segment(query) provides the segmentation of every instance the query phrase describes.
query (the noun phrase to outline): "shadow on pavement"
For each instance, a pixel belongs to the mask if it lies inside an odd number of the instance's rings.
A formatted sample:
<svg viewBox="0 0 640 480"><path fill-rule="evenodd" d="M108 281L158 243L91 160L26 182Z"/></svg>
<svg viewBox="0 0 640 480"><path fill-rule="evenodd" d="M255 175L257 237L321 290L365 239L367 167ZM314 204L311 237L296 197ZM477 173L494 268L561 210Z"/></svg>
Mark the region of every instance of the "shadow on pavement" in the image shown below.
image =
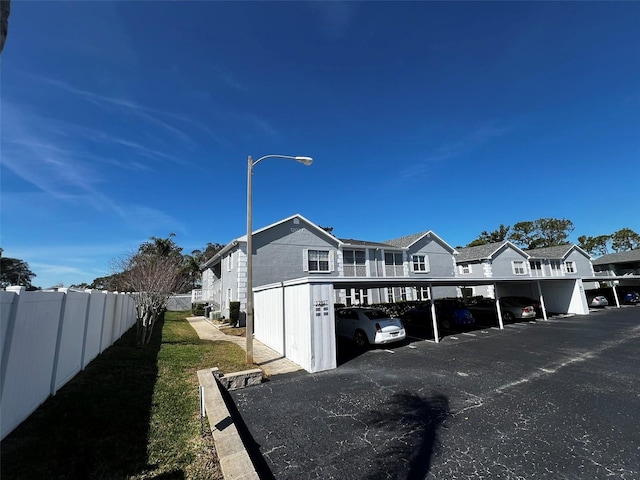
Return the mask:
<svg viewBox="0 0 640 480"><path fill-rule="evenodd" d="M430 469L432 456L436 448L438 436L438 429L449 414L449 400L445 395L438 393L425 398L412 393L397 393L378 411L370 412L370 426L389 433L395 436L396 440L387 442L384 456L380 458L372 466L375 470L369 478L373 478L382 471L396 479L396 474L406 479L424 479ZM407 432L414 432L410 439Z"/></svg>
<svg viewBox="0 0 640 480"><path fill-rule="evenodd" d="M338 337L336 338L337 365L338 367L353 360L368 351L379 349L392 350L406 345L417 340L408 336L405 340L379 345L372 345L362 348L358 347L354 342Z"/></svg>

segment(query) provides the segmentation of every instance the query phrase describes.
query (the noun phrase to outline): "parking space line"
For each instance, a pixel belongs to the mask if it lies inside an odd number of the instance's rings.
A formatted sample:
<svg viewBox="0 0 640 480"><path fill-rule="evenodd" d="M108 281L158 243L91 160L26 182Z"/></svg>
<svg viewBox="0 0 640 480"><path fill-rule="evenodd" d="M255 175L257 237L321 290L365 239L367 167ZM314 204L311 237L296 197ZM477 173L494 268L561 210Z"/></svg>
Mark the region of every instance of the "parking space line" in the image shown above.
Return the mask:
<svg viewBox="0 0 640 480"><path fill-rule="evenodd" d="M477 335L475 334L465 332L461 333L464 335L475 337Z"/></svg>
<svg viewBox="0 0 640 480"><path fill-rule="evenodd" d="M406 338L407 338L420 341L425 340L427 340L421 337L410 336L406 336Z"/></svg>

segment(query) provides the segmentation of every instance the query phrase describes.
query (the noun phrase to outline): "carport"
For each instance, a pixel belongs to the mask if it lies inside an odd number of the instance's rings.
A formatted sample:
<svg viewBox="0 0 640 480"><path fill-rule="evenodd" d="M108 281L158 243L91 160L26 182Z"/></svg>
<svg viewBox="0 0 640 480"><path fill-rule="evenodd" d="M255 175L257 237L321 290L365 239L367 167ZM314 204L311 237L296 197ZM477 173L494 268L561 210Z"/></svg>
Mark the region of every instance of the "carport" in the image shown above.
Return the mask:
<svg viewBox="0 0 640 480"><path fill-rule="evenodd" d="M583 283L595 283L600 284L604 282L611 283L611 286L617 309L621 307L618 291L618 287L632 287L640 291L640 275L624 275L622 276L605 276L583 277Z"/></svg>
<svg viewBox="0 0 640 480"><path fill-rule="evenodd" d="M322 279L306 277L254 288L254 334L255 338L308 371L315 372L336 368L336 345L334 315L334 290L352 288L366 289L396 287L426 287L431 299L433 287L446 286L461 287L483 285L493 285L496 296L498 323L500 330L504 327L499 297L506 295L525 295L540 298L544 321L548 310L558 313L589 314L581 278L569 278L547 277L464 279L456 277L420 279L400 277L347 277ZM431 312L435 342L440 342L435 307L432 301Z"/></svg>

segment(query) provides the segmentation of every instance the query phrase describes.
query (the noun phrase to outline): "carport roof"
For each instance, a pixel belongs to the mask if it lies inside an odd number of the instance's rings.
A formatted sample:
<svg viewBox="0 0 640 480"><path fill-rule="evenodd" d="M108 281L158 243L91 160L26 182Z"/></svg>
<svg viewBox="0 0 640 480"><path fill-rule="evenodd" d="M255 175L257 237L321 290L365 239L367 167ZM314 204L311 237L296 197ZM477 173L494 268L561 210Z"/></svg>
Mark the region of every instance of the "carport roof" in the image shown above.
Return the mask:
<svg viewBox="0 0 640 480"><path fill-rule="evenodd" d="M605 255L593 261L593 265L602 265L619 263L636 262L640 262L640 249L633 250L614 253Z"/></svg>
<svg viewBox="0 0 640 480"><path fill-rule="evenodd" d="M340 289L351 288L374 288L397 287L434 286L463 286L490 285L498 283L512 283L543 282L576 281L578 277L503 277L481 278L444 277L432 278L404 277L333 277L329 278L304 277L257 287L255 291L281 286L287 286L307 283L314 284L333 284L334 288Z"/></svg>

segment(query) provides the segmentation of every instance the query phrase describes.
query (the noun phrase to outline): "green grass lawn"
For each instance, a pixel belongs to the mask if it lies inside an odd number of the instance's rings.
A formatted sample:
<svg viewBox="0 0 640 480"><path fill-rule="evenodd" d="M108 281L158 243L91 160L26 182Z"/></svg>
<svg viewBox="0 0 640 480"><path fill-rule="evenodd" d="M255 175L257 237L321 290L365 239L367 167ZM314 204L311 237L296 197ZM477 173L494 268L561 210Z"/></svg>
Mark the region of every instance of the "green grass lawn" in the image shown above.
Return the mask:
<svg viewBox="0 0 640 480"><path fill-rule="evenodd" d="M185 319L186 312L168 312L163 323L157 323L150 345L143 347L135 347L135 327L127 333L45 403L5 439L0 446L0 478L5 479L222 479L208 425L205 420L205 436L201 435L197 370L217 366L224 374L255 367L245 363L246 356L242 348L230 342L216 342L201 340Z"/></svg>

